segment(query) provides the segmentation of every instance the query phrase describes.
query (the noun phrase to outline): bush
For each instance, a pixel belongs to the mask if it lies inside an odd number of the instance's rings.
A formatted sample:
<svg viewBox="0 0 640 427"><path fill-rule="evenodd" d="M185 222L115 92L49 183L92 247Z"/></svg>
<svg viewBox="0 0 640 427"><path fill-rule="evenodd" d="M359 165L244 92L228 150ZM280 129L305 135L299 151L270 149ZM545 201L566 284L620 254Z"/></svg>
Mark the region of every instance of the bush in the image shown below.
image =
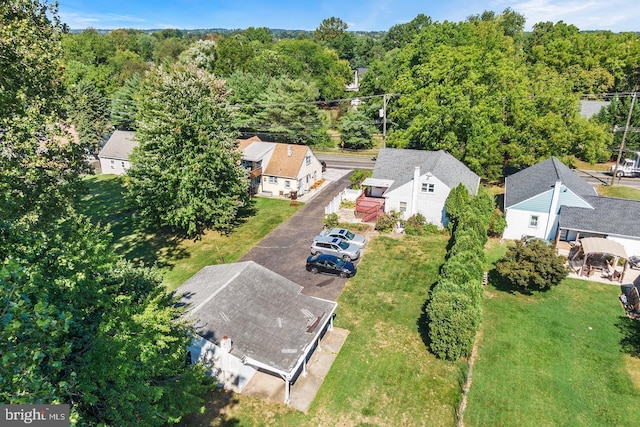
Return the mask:
<svg viewBox="0 0 640 427"><path fill-rule="evenodd" d="M447 278L441 277L440 278L437 283L437 292L460 292L469 295L473 303L479 307L480 307L484 290L482 284L482 280L471 280L467 282L455 282Z"/></svg>
<svg viewBox="0 0 640 427"><path fill-rule="evenodd" d="M468 357L471 353L473 347L474 339L480 324L481 314L480 306L474 303L472 297L466 293L460 291L454 292L444 289L438 292L438 286L436 286L427 310L429 325L430 349L437 357L454 361L462 357Z"/></svg>
<svg viewBox="0 0 640 427"><path fill-rule="evenodd" d="M462 283L474 280L481 280L484 272L484 256L475 251L469 250L459 252L449 258L442 267L441 277L449 279L457 283Z"/></svg>
<svg viewBox="0 0 640 427"><path fill-rule="evenodd" d="M351 209L356 207L356 202L351 200L346 199L342 199L340 204L340 208L347 208Z"/></svg>
<svg viewBox="0 0 640 427"><path fill-rule="evenodd" d="M505 229L507 224L503 214L500 210L494 209L490 219L488 230L488 234L493 237L501 237Z"/></svg>
<svg viewBox="0 0 640 427"><path fill-rule="evenodd" d="M422 214L418 213L408 218L404 223L404 227L406 235L421 235L425 233L424 227L426 223L426 218Z"/></svg>
<svg viewBox="0 0 640 427"><path fill-rule="evenodd" d="M384 233L392 231L399 219L400 215L398 212L393 211L390 213L385 213L381 216L378 219L375 226L375 230L379 231Z"/></svg>
<svg viewBox="0 0 640 427"><path fill-rule="evenodd" d="M559 284L568 274L568 269L565 263L565 258L557 255L554 248L539 240L534 240L525 245L522 241L517 241L515 246L511 247L504 256L496 265L497 272L514 286L525 292L533 290L546 290Z"/></svg>
<svg viewBox="0 0 640 427"><path fill-rule="evenodd" d="M334 228L338 226L339 222L339 218L338 214L334 213L332 213L326 215L323 221L325 227L328 228Z"/></svg>
<svg viewBox="0 0 640 427"><path fill-rule="evenodd" d="M445 202L445 209L451 227L455 227L461 215L469 205L470 197L467 189L461 182L459 185L451 190Z"/></svg>

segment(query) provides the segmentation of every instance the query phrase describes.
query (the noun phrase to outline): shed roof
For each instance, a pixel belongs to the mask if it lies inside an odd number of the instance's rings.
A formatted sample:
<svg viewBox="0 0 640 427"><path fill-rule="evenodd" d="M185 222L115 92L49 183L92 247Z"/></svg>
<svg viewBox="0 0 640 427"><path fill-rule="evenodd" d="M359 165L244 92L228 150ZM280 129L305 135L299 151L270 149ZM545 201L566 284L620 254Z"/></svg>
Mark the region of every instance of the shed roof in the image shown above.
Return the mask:
<svg viewBox="0 0 640 427"><path fill-rule="evenodd" d="M241 149L242 153L242 158L247 161L256 162L263 159L269 152L275 149L277 143L269 142L258 141L254 141L246 145Z"/></svg>
<svg viewBox="0 0 640 427"><path fill-rule="evenodd" d="M99 157L120 160L129 160L129 157L133 151L134 148L140 144L135 139L135 132L129 131L115 130L99 153Z"/></svg>
<svg viewBox="0 0 640 427"><path fill-rule="evenodd" d="M581 178L573 171L563 164L560 160L555 157L551 157L543 161L509 176L505 180L505 209L545 192L553 188L557 181L561 181L563 185L577 195L582 197L589 196L596 196L597 192L590 184Z"/></svg>
<svg viewBox="0 0 640 427"><path fill-rule="evenodd" d="M429 172L449 187L454 188L461 182L472 195L477 193L480 181L480 177L452 155L442 150L436 151L406 149L382 148L378 154L372 178L383 180L394 180L388 192L413 180L415 166L419 166L421 176Z"/></svg>
<svg viewBox="0 0 640 427"><path fill-rule="evenodd" d="M560 210L560 215L559 224L560 228L605 234L612 234L640 238L640 222L634 214L640 212L640 201L636 200L625 199L597 196L585 197L585 201L591 205L593 209L569 206L562 206Z"/></svg>
<svg viewBox="0 0 640 427"><path fill-rule="evenodd" d="M333 302L302 294L301 286L252 261L204 267L175 291L181 296L181 302L187 305L187 315L194 320L197 333L204 338L218 345L223 336L228 336L233 342L232 354L242 359L246 356L280 372L292 373L301 357L304 357L319 330L328 322L338 304Z"/></svg>

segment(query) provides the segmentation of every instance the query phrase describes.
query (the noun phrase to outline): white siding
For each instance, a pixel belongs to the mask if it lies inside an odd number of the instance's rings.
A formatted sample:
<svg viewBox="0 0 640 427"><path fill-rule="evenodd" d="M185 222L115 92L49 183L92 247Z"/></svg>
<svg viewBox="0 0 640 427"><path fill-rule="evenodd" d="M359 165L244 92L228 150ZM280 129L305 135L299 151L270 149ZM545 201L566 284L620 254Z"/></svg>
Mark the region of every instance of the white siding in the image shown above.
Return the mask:
<svg viewBox="0 0 640 427"><path fill-rule="evenodd" d="M129 160L122 160L116 159L106 158L100 157L101 174L112 174L123 175L131 167Z"/></svg>
<svg viewBox="0 0 640 427"><path fill-rule="evenodd" d="M240 359L228 353L222 351L220 347L198 336L192 342L188 349L191 353L191 359L193 363L202 362L208 369L209 374L212 376L227 389L240 393L258 370L248 365L243 364Z"/></svg>
<svg viewBox="0 0 640 427"><path fill-rule="evenodd" d="M640 238L633 238L625 236L626 237L620 236L608 235L607 238L608 239L615 241L623 245L628 256L640 255Z"/></svg>
<svg viewBox="0 0 640 427"><path fill-rule="evenodd" d="M412 202L413 180L389 192L385 196L386 200L385 205L385 212L399 211L400 202L407 202L407 211L403 214L403 219L409 218L414 213L421 213L426 219L430 223L443 227L446 223L445 210L444 205L451 189L434 176L425 175L420 176L417 188L416 206L411 206ZM433 192L422 192L422 183L434 183Z"/></svg>
<svg viewBox="0 0 640 427"><path fill-rule="evenodd" d="M545 229L549 217L549 213L524 211L517 209L507 209L505 217L507 224L503 234L503 239L520 239L522 236L527 235L533 236L544 239L554 238L556 236L545 236ZM530 227L531 216L538 216L538 224L536 228Z"/></svg>

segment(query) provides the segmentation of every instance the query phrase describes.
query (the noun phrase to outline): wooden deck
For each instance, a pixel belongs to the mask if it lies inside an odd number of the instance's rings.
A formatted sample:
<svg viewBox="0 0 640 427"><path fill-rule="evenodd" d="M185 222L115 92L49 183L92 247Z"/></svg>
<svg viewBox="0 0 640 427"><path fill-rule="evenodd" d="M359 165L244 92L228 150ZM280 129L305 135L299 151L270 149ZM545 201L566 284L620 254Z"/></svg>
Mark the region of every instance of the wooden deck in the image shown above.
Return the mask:
<svg viewBox="0 0 640 427"><path fill-rule="evenodd" d="M375 222L384 212L385 198L368 197L363 194L356 199L355 215L363 222Z"/></svg>

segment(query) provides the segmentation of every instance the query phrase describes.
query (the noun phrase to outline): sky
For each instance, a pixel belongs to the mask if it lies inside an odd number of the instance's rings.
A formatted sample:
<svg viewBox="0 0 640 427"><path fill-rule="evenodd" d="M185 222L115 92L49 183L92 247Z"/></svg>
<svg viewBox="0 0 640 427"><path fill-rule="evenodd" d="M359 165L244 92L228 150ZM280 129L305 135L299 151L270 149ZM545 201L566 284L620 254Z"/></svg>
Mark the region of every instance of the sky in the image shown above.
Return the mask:
<svg viewBox="0 0 640 427"><path fill-rule="evenodd" d="M392 26L410 21L421 13L438 22L450 21L457 22L487 10L499 13L509 8L525 16L526 20L525 30L531 30L534 24L540 22L563 22L574 25L582 30L640 31L640 0L421 0L199 0L58 0L60 19L72 29L94 28L99 29L133 28L138 29L161 29L165 28L192 29L220 28L227 29L245 29L249 27L265 27L273 29L304 30L315 30L325 18L335 17L347 23L350 31L386 31Z"/></svg>

